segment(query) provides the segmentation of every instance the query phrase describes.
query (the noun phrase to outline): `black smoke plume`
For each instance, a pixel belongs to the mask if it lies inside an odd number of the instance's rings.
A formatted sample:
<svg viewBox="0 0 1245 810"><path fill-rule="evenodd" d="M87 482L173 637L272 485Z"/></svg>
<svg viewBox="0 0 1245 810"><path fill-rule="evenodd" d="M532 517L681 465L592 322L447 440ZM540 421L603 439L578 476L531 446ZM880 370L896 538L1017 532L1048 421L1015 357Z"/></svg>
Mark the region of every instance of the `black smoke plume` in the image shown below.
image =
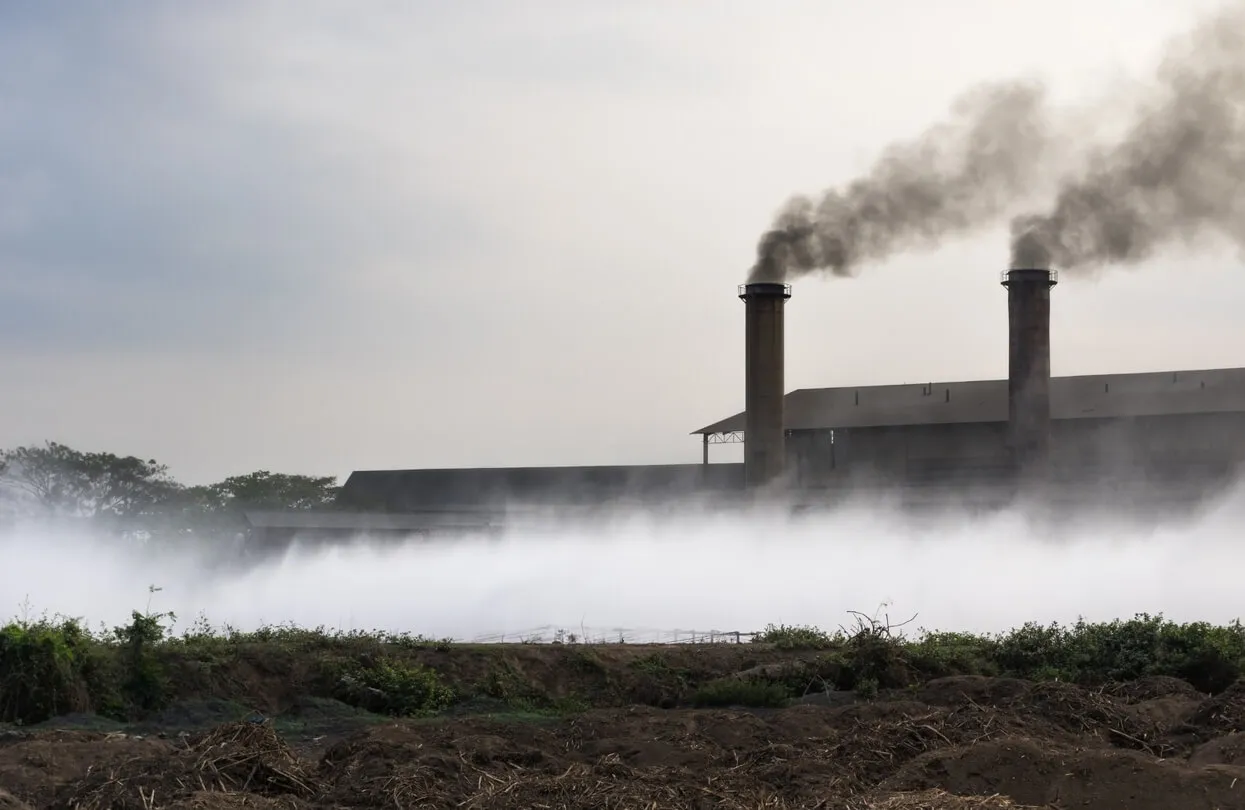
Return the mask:
<svg viewBox="0 0 1245 810"><path fill-rule="evenodd" d="M1160 247L1181 242L1192 244L1215 231L1245 246L1245 3L1238 2L1224 8L1169 45L1156 76L1153 90L1120 141L1092 152L1087 171L1063 181L1053 204L1046 213L1018 217L1012 222L1011 267L1086 270L1110 264L1130 264L1146 260Z"/></svg>
<svg viewBox="0 0 1245 810"><path fill-rule="evenodd" d="M910 142L889 146L867 175L817 198L798 197L787 203L761 241L749 281L781 281L818 271L850 277L863 262L879 261L904 250L935 247L947 238L980 230L1011 214L1063 168L1062 160L1075 154L1080 169L1058 184L1054 203L1045 213L1020 216L1012 221L1011 267L1077 269L1145 260L1158 248L1176 240L1191 241L1217 230L1245 246L1245 2L1236 0L1170 43L1153 84L1122 138L1097 146L1070 138L1046 105L1043 86L1029 81L992 85L971 92L957 103L950 119Z"/></svg>
<svg viewBox="0 0 1245 810"><path fill-rule="evenodd" d="M861 262L881 260L896 252L919 247L933 247L949 235L969 232L999 219L1029 187L1050 143L1044 87L1032 81L983 86L958 99L948 120L932 128L913 141L889 146L867 175L841 189L828 190L818 200L798 196L787 203L770 231L762 237L749 281L782 281L818 270L849 277Z"/></svg>

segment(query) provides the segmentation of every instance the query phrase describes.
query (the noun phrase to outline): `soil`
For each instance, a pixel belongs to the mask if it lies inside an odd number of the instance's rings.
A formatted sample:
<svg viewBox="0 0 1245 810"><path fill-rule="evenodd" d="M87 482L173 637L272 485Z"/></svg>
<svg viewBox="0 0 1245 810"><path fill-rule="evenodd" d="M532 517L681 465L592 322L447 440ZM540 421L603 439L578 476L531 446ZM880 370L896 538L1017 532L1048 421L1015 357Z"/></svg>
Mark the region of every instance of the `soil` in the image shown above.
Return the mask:
<svg viewBox="0 0 1245 810"><path fill-rule="evenodd" d="M190 694L141 725L108 724L89 715L61 718L40 728L0 730L0 810L55 808L156 810L160 808L527 808L673 809L955 810L959 808L1085 808L1089 810L1245 810L1245 682L1211 697L1168 677L1097 689L978 676L940 678L909 689L867 695L811 692L785 708L688 708L678 684L726 678L764 666L774 681L804 677L810 665L789 653L751 649L619 650L602 646L570 651L532 645L527 649L429 650L425 659L454 684L496 678L498 661L505 660L506 686L523 693L542 683L549 698L598 695L597 707L571 712L510 711L400 720L383 718L301 690L297 670L249 661L247 689Z"/></svg>

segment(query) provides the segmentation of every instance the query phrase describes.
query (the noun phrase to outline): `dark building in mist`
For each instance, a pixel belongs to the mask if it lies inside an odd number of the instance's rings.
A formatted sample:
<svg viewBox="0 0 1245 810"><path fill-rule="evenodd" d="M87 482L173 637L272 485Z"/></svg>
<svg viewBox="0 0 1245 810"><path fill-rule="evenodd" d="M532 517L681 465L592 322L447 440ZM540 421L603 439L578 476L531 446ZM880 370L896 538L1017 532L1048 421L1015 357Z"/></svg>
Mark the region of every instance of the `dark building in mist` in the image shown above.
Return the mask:
<svg viewBox="0 0 1245 810"><path fill-rule="evenodd" d="M784 421L788 469L797 488L814 489L854 484L908 484L989 481L1011 474L1015 466L1008 412L1015 407L1008 379L982 381L810 389L800 389L785 395ZM1187 482L1230 475L1245 459L1245 368L1055 377L1049 379L1049 474L1056 481L1107 479ZM696 430L706 445L734 441L747 428L744 412Z"/></svg>
<svg viewBox="0 0 1245 810"><path fill-rule="evenodd" d="M1041 491L1056 503L1120 493L1139 483L1137 502L1153 506L1164 498L1181 503L1199 500L1231 478L1245 460L1245 368L1061 377L1050 376L1050 308L1056 273L1039 269L1010 269L1001 276L1009 295L1008 377L981 381L809 389L784 393L784 310L792 289L786 284L751 283L737 289L745 304L745 411L702 428L703 463L678 465L390 470L353 472L342 488L337 517L255 515L251 532L271 539L364 532L372 535L473 532L521 522L529 509L590 510L603 505L685 503L691 500L740 503L761 489L791 500L798 506L816 506L871 488L897 491L909 502L929 503L983 492L982 503L1001 503L1019 493ZM743 464L710 464L711 444L743 442Z"/></svg>
<svg viewBox="0 0 1245 810"><path fill-rule="evenodd" d="M347 509L392 512L439 511L451 513L512 509L518 506L592 506L607 502L659 502L665 500L684 500L708 493L740 491L744 486L743 464L678 464L668 465L596 466L429 469L357 471L350 475L339 494L339 505Z"/></svg>
<svg viewBox="0 0 1245 810"><path fill-rule="evenodd" d="M1012 403L1008 378L979 381L793 390L783 398L786 472L795 499L810 505L873 487L938 493L1001 486L1013 480L1016 465L1009 417ZM1049 471L1052 480L1075 487L1083 483L1147 483L1170 491L1227 479L1245 460L1245 368L1057 377L1050 378ZM709 446L742 441L747 426L745 411L696 430L707 448L704 464L633 466L424 469L353 472L343 487L338 506L355 512L421 515L414 523L359 525L354 517L333 518L330 534L351 526L370 534L469 531L510 522L525 508L591 508L602 504L683 502L697 498L737 500L746 490L743 463L708 463ZM256 516L269 537L308 533L317 517Z"/></svg>

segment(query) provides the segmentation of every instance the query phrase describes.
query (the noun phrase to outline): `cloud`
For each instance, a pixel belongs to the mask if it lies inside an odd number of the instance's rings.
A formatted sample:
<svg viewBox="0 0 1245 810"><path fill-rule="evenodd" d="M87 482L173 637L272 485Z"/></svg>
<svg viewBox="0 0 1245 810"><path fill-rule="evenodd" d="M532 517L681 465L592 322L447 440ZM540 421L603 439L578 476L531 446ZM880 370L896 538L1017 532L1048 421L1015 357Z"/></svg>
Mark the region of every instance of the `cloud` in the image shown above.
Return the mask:
<svg viewBox="0 0 1245 810"><path fill-rule="evenodd" d="M49 4L0 18L0 106L6 110L0 122L0 338L10 345L132 348L204 343L226 346L281 340L305 324L296 314L351 304L352 292L376 265L395 255L426 266L484 238L488 226L431 186L386 183L387 167L334 133L309 131L277 104L257 109L230 85L246 81L227 67L234 57L252 66L258 42L240 38L231 50L227 27L208 37L194 30L196 11L175 20L150 13L151 7L134 3L87 10L69 22Z"/></svg>

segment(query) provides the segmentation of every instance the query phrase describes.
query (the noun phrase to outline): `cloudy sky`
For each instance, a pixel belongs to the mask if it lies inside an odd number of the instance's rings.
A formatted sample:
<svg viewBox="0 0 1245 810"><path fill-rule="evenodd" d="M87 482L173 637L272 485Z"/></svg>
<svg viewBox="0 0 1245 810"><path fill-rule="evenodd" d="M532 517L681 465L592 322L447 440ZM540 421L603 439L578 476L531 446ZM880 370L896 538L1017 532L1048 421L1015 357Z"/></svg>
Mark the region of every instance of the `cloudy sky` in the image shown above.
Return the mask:
<svg viewBox="0 0 1245 810"><path fill-rule="evenodd" d="M332 474L359 468L698 461L699 443L687 432L742 408L742 305L735 297L761 233L786 198L843 183L867 168L887 141L915 136L976 82L1027 76L1045 79L1059 104L1094 104L1152 71L1163 41L1215 3L1186 0L923 0L734 2L730 0L360 2L236 0L176 4L52 1L0 4L0 446L54 439L78 446L160 458L187 482L257 469ZM997 377L1006 374L1005 292L996 283L1008 257L1005 227L868 269L857 280L802 279L788 308L788 388ZM1245 275L1233 250L1172 254L1138 268L1062 284L1055 292L1053 365L1056 374L1244 365Z"/></svg>

